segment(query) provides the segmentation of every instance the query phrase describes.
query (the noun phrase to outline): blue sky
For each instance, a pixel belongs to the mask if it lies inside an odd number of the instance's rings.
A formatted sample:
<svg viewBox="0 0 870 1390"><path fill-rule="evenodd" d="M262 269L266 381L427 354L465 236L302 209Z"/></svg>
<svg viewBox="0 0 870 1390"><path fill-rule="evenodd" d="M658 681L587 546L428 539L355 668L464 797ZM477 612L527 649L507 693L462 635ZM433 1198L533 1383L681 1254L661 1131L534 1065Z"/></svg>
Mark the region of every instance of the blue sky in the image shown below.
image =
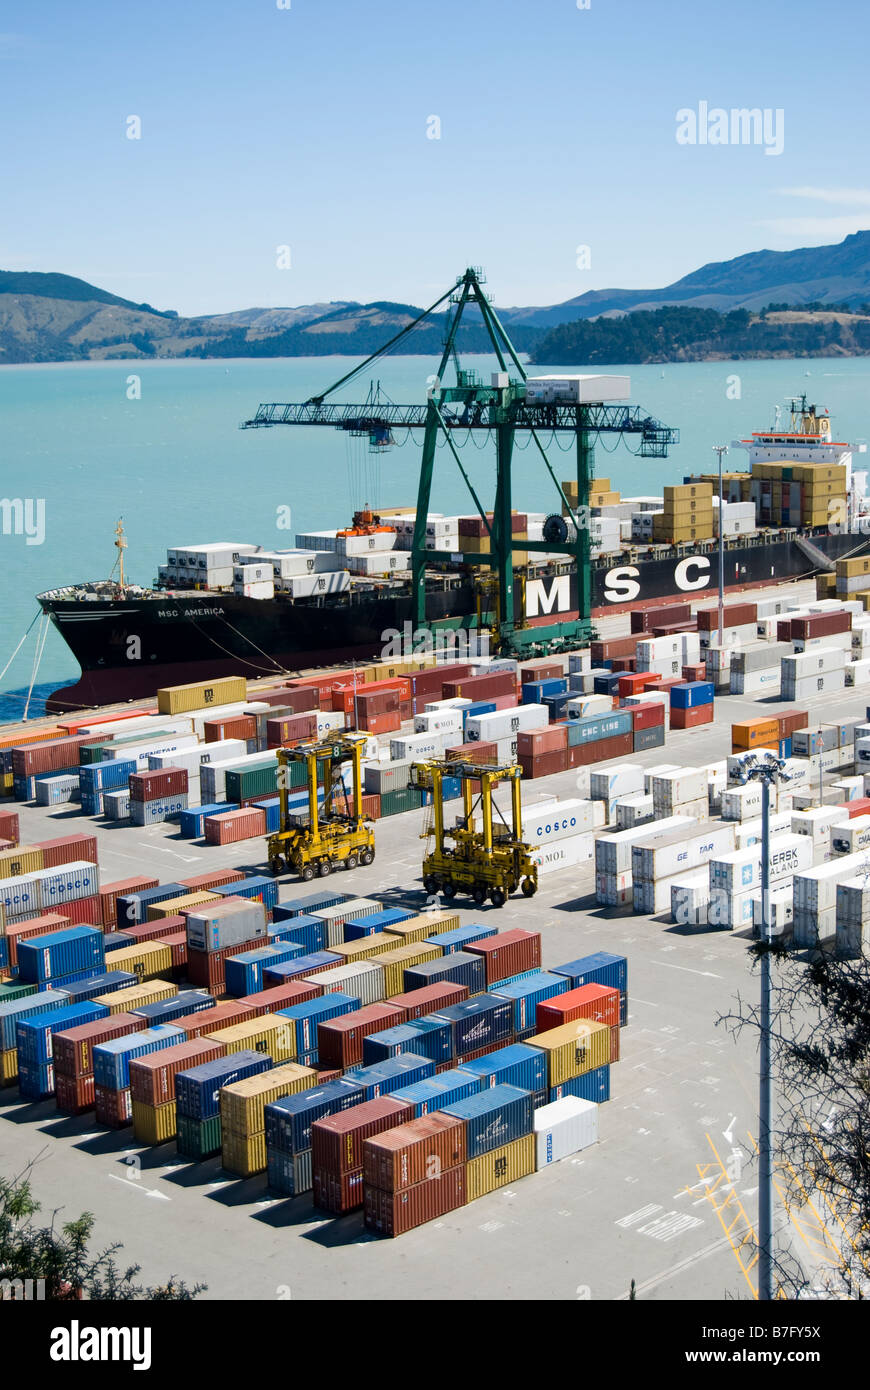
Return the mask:
<svg viewBox="0 0 870 1390"><path fill-rule="evenodd" d="M763 247L782 249L834 241L870 223L865 64L869 21L864 0L835 0L822 8L808 0L694 0L590 0L586 10L567 0L289 0L149 0L147 4L6 0L0 7L0 119L3 127L0 268L70 272L129 298L188 314L349 298L428 302L469 263L481 263L498 304L547 304L604 286L657 287L698 267ZM676 112L713 106L782 109L783 152L769 156L762 145L679 145ZM127 139L127 117L141 117L141 140ZM290 268L277 268L277 247L290 246ZM441 121L440 139L426 138L432 115ZM576 265L581 246L589 247L588 269Z"/></svg>

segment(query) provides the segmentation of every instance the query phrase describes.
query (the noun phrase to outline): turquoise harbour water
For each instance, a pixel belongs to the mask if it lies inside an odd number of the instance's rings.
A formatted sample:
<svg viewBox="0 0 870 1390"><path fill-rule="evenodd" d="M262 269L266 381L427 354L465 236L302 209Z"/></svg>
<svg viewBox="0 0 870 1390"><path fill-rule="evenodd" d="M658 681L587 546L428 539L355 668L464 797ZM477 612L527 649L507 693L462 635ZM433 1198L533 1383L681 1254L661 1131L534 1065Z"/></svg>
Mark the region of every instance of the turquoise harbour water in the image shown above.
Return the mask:
<svg viewBox="0 0 870 1390"><path fill-rule="evenodd" d="M167 548L216 540L247 541L281 548L295 543L295 532L348 523L355 505L413 505L416 496L420 434L383 453L370 455L365 443L326 428L239 431L238 426L264 401L302 401L341 377L355 363L345 358L218 361L123 362L1 367L0 372L0 456L4 497L45 499L45 540L30 546L23 535L0 533L4 592L0 615L0 671L37 612L35 593L66 583L108 576L115 559L113 531L122 515L128 538L127 575L133 582L152 583ZM602 438L596 449L596 473L626 495L655 493L690 472L713 469L712 447L771 425L774 405L799 392L833 415L835 438L861 443L870 431L870 362L866 358L595 368L631 375L631 401L681 432L681 442L665 460L639 460L623 444ZM375 366L384 391L397 402L423 400L435 359L395 356ZM516 451L514 505L535 510L558 509L551 483L534 448ZM0 720L20 717L32 675L37 624L0 683ZM452 456L442 447L436 465L432 509L446 513L471 510L471 502ZM78 675L74 658L52 628L46 640L36 679L42 694ZM463 452L473 483L491 501L494 472L490 446L472 438ZM563 460L557 445L547 450L559 477L572 475L571 446ZM364 401L370 379L362 376L336 399ZM487 379L495 360L470 356L466 361ZM582 370L555 365L530 368L530 374ZM140 378L141 399L128 399L129 377ZM279 529L278 518L288 505L292 510L292 529ZM733 451L726 465L741 466L745 455Z"/></svg>

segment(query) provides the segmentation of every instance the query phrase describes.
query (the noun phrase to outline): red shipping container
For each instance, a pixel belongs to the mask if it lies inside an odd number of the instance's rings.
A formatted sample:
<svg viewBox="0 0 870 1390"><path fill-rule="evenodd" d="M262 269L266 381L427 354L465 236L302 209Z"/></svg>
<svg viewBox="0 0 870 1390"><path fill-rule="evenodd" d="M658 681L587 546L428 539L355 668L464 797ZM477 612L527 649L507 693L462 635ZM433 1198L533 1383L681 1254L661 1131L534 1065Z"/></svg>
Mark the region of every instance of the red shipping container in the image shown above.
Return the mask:
<svg viewBox="0 0 870 1390"><path fill-rule="evenodd" d="M238 1003L246 1006L255 1018L279 1010L321 995L322 987L304 980L296 980L283 985L275 986L241 998Z"/></svg>
<svg viewBox="0 0 870 1390"><path fill-rule="evenodd" d="M402 715L398 709L391 712L368 714L361 710L357 723L359 730L374 734L380 734L400 732L402 723Z"/></svg>
<svg viewBox="0 0 870 1390"><path fill-rule="evenodd" d="M714 722L714 707L712 703L697 706L689 709L671 708L670 713L670 730L685 730L712 723Z"/></svg>
<svg viewBox="0 0 870 1390"><path fill-rule="evenodd" d="M628 696L640 693L643 689L646 683L652 679L651 674L647 673L625 673L621 675L617 685L618 696L623 699Z"/></svg>
<svg viewBox="0 0 870 1390"><path fill-rule="evenodd" d="M302 713L266 719L266 740L268 748L277 748L316 737L317 715L313 713Z"/></svg>
<svg viewBox="0 0 870 1390"><path fill-rule="evenodd" d="M139 875L127 879L110 882L102 886L99 893L101 908L101 921L105 932L114 929L117 922L117 900L119 896L158 886L159 879L151 876Z"/></svg>
<svg viewBox="0 0 870 1390"><path fill-rule="evenodd" d="M136 923L124 928L123 935L133 938L137 941L152 940L172 936L186 929L186 920L182 914L174 914L167 917L140 923Z"/></svg>
<svg viewBox="0 0 870 1390"><path fill-rule="evenodd" d="M498 982L528 971L540 969L541 961L541 934L516 928L465 946L468 952L481 956L485 963L487 988Z"/></svg>
<svg viewBox="0 0 870 1390"><path fill-rule="evenodd" d="M388 1095L367 1101L344 1112L315 1121L311 1130L313 1168L334 1175L362 1172L364 1161L364 1144L367 1139L392 1128L412 1117L412 1107Z"/></svg>
<svg viewBox="0 0 870 1390"><path fill-rule="evenodd" d="M537 1004L535 1022L536 1031L541 1033L581 1018L618 1027L620 1015L620 993L619 989L589 983Z"/></svg>
<svg viewBox="0 0 870 1390"><path fill-rule="evenodd" d="M188 960L188 947L186 931L180 931L171 935L161 938L163 944L170 948L173 973L187 969Z"/></svg>
<svg viewBox="0 0 870 1390"><path fill-rule="evenodd" d="M632 723L634 731L639 731L664 725L665 721L665 707L664 702L654 702L650 701L639 705L627 707L632 717Z"/></svg>
<svg viewBox="0 0 870 1390"><path fill-rule="evenodd" d="M779 722L779 739L789 738L796 730L808 727L808 712L794 709L782 712L776 716Z"/></svg>
<svg viewBox="0 0 870 1390"><path fill-rule="evenodd" d="M570 763L570 767L585 766L631 755L633 748L633 733L629 733L602 740L586 743L569 750L575 756Z"/></svg>
<svg viewBox="0 0 870 1390"><path fill-rule="evenodd" d="M812 638L828 636L850 631L852 626L852 615L849 611L837 612L832 611L814 614L804 617L796 617L791 620L791 638L805 640Z"/></svg>
<svg viewBox="0 0 870 1390"><path fill-rule="evenodd" d="M365 693L369 695L387 690L395 690L399 692L400 704L412 699L409 677L397 677L391 680L372 682L364 682L359 678L354 686L353 682L334 684L332 691L332 710L343 711L346 717L354 714L354 704L355 696Z"/></svg>
<svg viewBox="0 0 870 1390"><path fill-rule="evenodd" d="M404 1011L395 1005L376 1003L364 1007L352 1013L338 1017L318 1025L317 1032L317 1047L319 1061L324 1065L343 1069L363 1063L363 1039L369 1034L393 1027L406 1021Z"/></svg>
<svg viewBox="0 0 870 1390"><path fill-rule="evenodd" d="M362 1167L346 1173L333 1173L329 1170L315 1167L313 1171L313 1200L316 1207L336 1215L340 1215L362 1208L364 1200L364 1176Z"/></svg>
<svg viewBox="0 0 870 1390"><path fill-rule="evenodd" d="M385 1002L401 1009L405 1015L405 1021L411 1022L428 1014L435 1013L454 1004L464 1001L468 996L468 990L466 986L450 983L436 983L410 992L402 993L391 997ZM450 1067L455 1064L451 1060Z"/></svg>
<svg viewBox="0 0 870 1390"><path fill-rule="evenodd" d="M95 835L77 834L56 839L33 843L33 847L42 849L44 868L61 867L66 864L78 861L98 863L97 839Z"/></svg>
<svg viewBox="0 0 870 1390"><path fill-rule="evenodd" d="M101 902L97 895L92 897L73 901L64 905L68 916L70 925L90 925L102 928L101 911Z"/></svg>
<svg viewBox="0 0 870 1390"><path fill-rule="evenodd" d="M94 1091L97 1123L115 1129L123 1128L132 1123L132 1104L129 1086L119 1091L96 1085Z"/></svg>
<svg viewBox="0 0 870 1390"><path fill-rule="evenodd" d="M467 677L461 680L443 682L443 699L467 698L473 700L487 700L499 695L510 695L516 698L517 690L517 683L515 675L509 671Z"/></svg>
<svg viewBox="0 0 870 1390"><path fill-rule="evenodd" d="M219 1002L213 1009L203 1010L172 1020L173 1025L182 1029L191 1041L240 1023L249 1021L256 1016L251 1009L238 1000Z"/></svg>
<svg viewBox="0 0 870 1390"><path fill-rule="evenodd" d="M682 676L677 676L666 678L659 676L648 676L648 678L640 693L659 693L670 690L674 686L683 684Z"/></svg>
<svg viewBox="0 0 870 1390"><path fill-rule="evenodd" d="M444 681L459 680L471 674L471 663L450 663L421 671L410 676L412 697L424 697L430 701L440 698Z"/></svg>
<svg viewBox="0 0 870 1390"><path fill-rule="evenodd" d="M157 770L151 770L131 774L129 781L130 801L146 802L164 797L185 794L188 790L188 773L186 768L176 767L168 767Z"/></svg>
<svg viewBox="0 0 870 1390"><path fill-rule="evenodd" d="M620 1055L620 1026L618 1024L610 1026L610 1062L613 1063L619 1061Z"/></svg>
<svg viewBox="0 0 870 1390"><path fill-rule="evenodd" d="M517 735L517 750L519 756L534 757L554 751L560 751L566 749L568 745L568 730L566 724L558 723L546 728L528 731L519 731Z"/></svg>
<svg viewBox="0 0 870 1390"><path fill-rule="evenodd" d="M788 619L782 619L777 621L777 642L790 641L792 634L792 620Z"/></svg>
<svg viewBox="0 0 870 1390"><path fill-rule="evenodd" d="M342 1071L332 1068L322 1068L316 1067L315 1069L317 1086L321 1086L333 1080L341 1079Z"/></svg>
<svg viewBox="0 0 870 1390"><path fill-rule="evenodd" d="M479 765L484 764L496 763L498 759L498 751L496 742L484 741L463 743L447 749L444 757L449 761L468 761Z"/></svg>
<svg viewBox="0 0 870 1390"><path fill-rule="evenodd" d="M604 641L596 641L591 643L591 659L593 667L600 667L605 661L621 657L635 657L638 642L643 639L643 634L637 633L625 637L608 639Z"/></svg>
<svg viewBox="0 0 870 1390"><path fill-rule="evenodd" d="M681 675L684 681L689 682L706 681L706 666L704 662L699 664L687 665L682 667Z"/></svg>
<svg viewBox="0 0 870 1390"><path fill-rule="evenodd" d="M425 1181L436 1181L442 1172L466 1162L465 1123L461 1119L437 1111L407 1122L367 1140L364 1146L364 1179L367 1184L387 1192L401 1191Z"/></svg>
<svg viewBox="0 0 870 1390"><path fill-rule="evenodd" d="M147 1025L147 1019L125 1012L106 1017L56 1033L52 1042L56 1076L81 1077L93 1074L93 1048L113 1038L125 1036L143 1030Z"/></svg>
<svg viewBox="0 0 870 1390"><path fill-rule="evenodd" d="M82 1077L73 1077L55 1072L55 1097L57 1109L70 1115L81 1115L95 1107L95 1081L92 1073Z"/></svg>
<svg viewBox="0 0 870 1390"><path fill-rule="evenodd" d="M240 881L246 877L245 873L236 869L216 869L186 878L177 880L182 886L187 888L192 892L199 892L228 885Z"/></svg>
<svg viewBox="0 0 870 1390"><path fill-rule="evenodd" d="M219 815L206 817L204 821L205 840L206 844L226 845L266 835L266 812L249 807Z"/></svg>
<svg viewBox="0 0 870 1390"><path fill-rule="evenodd" d="M845 812L845 818L850 819L860 816L870 814L870 798L862 797L842 804L840 808Z"/></svg>
<svg viewBox="0 0 870 1390"><path fill-rule="evenodd" d="M222 1044L202 1038L184 1042L139 1058L131 1059L129 1066L131 1099L151 1105L164 1104L175 1099L174 1077L179 1072L215 1059L224 1055L225 1050Z"/></svg>
<svg viewBox="0 0 870 1390"><path fill-rule="evenodd" d="M188 948L188 976L191 983L197 987L212 989L216 986L225 987L225 962L230 957L255 948L263 944L262 940L238 943L211 952Z"/></svg>
<svg viewBox="0 0 870 1390"><path fill-rule="evenodd" d="M380 798L380 794L371 794L367 793L362 796L362 807L363 815L373 820L380 818L381 811Z"/></svg>
<svg viewBox="0 0 870 1390"><path fill-rule="evenodd" d="M567 747L542 754L536 756L518 755L516 760L522 770L523 777L531 779L555 774L567 770L568 766Z"/></svg>
<svg viewBox="0 0 870 1390"><path fill-rule="evenodd" d="M20 843L19 820L19 813L6 810L0 810L0 838L10 841L13 848Z"/></svg>
<svg viewBox="0 0 870 1390"><path fill-rule="evenodd" d="M686 621L653 628L652 637L667 636L687 632L695 632L697 629L694 621Z"/></svg>
<svg viewBox="0 0 870 1390"><path fill-rule="evenodd" d="M99 725L154 714L156 710L156 701L146 706L121 712L107 713L101 716L88 715L75 719L67 719L56 727L69 734L74 734L84 728L92 728Z"/></svg>
<svg viewBox="0 0 870 1390"><path fill-rule="evenodd" d="M522 684L549 679L558 679L563 677L565 672L561 662L535 662L523 667L520 672L520 679Z"/></svg>
<svg viewBox="0 0 870 1390"><path fill-rule="evenodd" d="M379 713L398 712L402 702L399 688L376 689L368 690L364 687L356 693L355 708L358 713Z"/></svg>
<svg viewBox="0 0 870 1390"><path fill-rule="evenodd" d="M246 742L257 738L257 721L254 715L238 715L203 723L203 735L205 743L212 743L232 739L242 740Z"/></svg>
<svg viewBox="0 0 870 1390"><path fill-rule="evenodd" d="M491 532L494 518L493 513L487 512L487 518L489 529L481 516L458 517L458 534L462 536L474 537L480 539L486 538ZM514 511L511 518L511 525L512 533L522 533L527 530L528 522L527 514Z"/></svg>
<svg viewBox="0 0 870 1390"><path fill-rule="evenodd" d="M79 749L86 744L93 744L99 741L94 735L85 736L75 735L29 745L20 745L12 747L12 771L15 776L30 776L45 772L59 771L79 765Z"/></svg>
<svg viewBox="0 0 870 1390"><path fill-rule="evenodd" d="M431 1179L394 1194L366 1185L364 1192L365 1226L387 1237L395 1237L459 1208L466 1203L465 1165L460 1165L442 1172L437 1179Z"/></svg>
<svg viewBox="0 0 870 1390"><path fill-rule="evenodd" d="M611 670L616 673L629 672L634 672L636 665L636 659L632 657L611 658Z"/></svg>
<svg viewBox="0 0 870 1390"><path fill-rule="evenodd" d="M252 700L270 704L274 707L282 706L295 715L318 709L321 705L321 688L316 685L294 684L264 693L254 692Z"/></svg>
<svg viewBox="0 0 870 1390"><path fill-rule="evenodd" d="M18 941L60 930L69 925L69 916L51 912L17 922L7 922L5 934L8 946L8 965L17 968L17 947Z"/></svg>
<svg viewBox="0 0 870 1390"><path fill-rule="evenodd" d="M692 617L691 607L689 603L660 606L656 605L642 609L632 610L630 616L631 632L639 635L649 633L656 624L681 623L690 621Z"/></svg>
<svg viewBox="0 0 870 1390"><path fill-rule="evenodd" d="M744 603L725 604L723 613L724 627L729 628L757 622L757 603L742 602ZM718 629L719 624L717 607L698 610L697 616L697 631L708 632Z"/></svg>

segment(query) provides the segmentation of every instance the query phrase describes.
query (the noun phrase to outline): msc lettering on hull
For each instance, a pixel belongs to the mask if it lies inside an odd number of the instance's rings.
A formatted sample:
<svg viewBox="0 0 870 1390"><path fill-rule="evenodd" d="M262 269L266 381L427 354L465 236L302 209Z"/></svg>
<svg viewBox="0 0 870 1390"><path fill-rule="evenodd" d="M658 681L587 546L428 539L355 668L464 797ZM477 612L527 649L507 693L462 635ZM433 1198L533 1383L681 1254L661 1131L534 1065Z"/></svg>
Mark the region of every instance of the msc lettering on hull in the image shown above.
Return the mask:
<svg viewBox="0 0 870 1390"><path fill-rule="evenodd" d="M605 577L605 586L604 597L611 604L632 602L640 596L641 588L638 579L640 572L636 566L618 566L608 571ZM699 555L684 558L675 565L673 577L676 589L686 592L706 588L710 582L710 560L708 556Z"/></svg>
<svg viewBox="0 0 870 1390"><path fill-rule="evenodd" d="M569 612L571 606L570 575L555 576L550 581L539 579L529 581L526 590L526 616L530 618L546 615L556 612Z"/></svg>

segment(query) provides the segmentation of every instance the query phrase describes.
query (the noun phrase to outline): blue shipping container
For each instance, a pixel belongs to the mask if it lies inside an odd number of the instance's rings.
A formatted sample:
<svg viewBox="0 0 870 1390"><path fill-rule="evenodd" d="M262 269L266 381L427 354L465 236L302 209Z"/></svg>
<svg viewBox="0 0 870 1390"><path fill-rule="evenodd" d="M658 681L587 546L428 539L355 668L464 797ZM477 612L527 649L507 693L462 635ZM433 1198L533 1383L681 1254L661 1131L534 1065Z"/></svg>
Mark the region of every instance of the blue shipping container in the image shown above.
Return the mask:
<svg viewBox="0 0 870 1390"><path fill-rule="evenodd" d="M532 703L542 703L545 696L553 696L562 694L567 691L567 678L549 678L536 681L523 682L521 689L521 700L523 704Z"/></svg>
<svg viewBox="0 0 870 1390"><path fill-rule="evenodd" d="M277 878L257 875L219 887L213 890L218 896L233 896L262 901L267 910L271 910L276 906L278 897L278 883Z"/></svg>
<svg viewBox="0 0 870 1390"><path fill-rule="evenodd" d="M344 926L344 933L346 942L352 940L381 931L394 923L408 920L417 914L408 909L398 908L387 908L349 921Z"/></svg>
<svg viewBox="0 0 870 1390"><path fill-rule="evenodd" d="M67 995L70 1003L95 997L139 984L138 977L132 972L117 970L94 974L81 981L65 983L61 986L55 985L56 988L61 988ZM126 944L133 944L132 937Z"/></svg>
<svg viewBox="0 0 870 1390"><path fill-rule="evenodd" d="M364 1101L364 1089L350 1078L341 1078L309 1090L279 1098L265 1107L265 1141L267 1146L289 1154L309 1149L311 1145L311 1126L316 1120L342 1112Z"/></svg>
<svg viewBox="0 0 870 1390"><path fill-rule="evenodd" d="M456 799L462 795L462 782L458 777L448 776L442 776L442 799L445 801Z"/></svg>
<svg viewBox="0 0 870 1390"><path fill-rule="evenodd" d="M511 1085L500 1084L444 1108L446 1113L465 1121L466 1146L468 1161L525 1136L533 1131L533 1098L530 1092Z"/></svg>
<svg viewBox="0 0 870 1390"><path fill-rule="evenodd" d="M204 990L185 990L169 998L152 1002L133 1009L132 1013L147 1020L150 1026L169 1023L188 1014L205 1011L216 1006L216 998Z"/></svg>
<svg viewBox="0 0 870 1390"><path fill-rule="evenodd" d="M114 1090L121 1090L129 1087L129 1064L132 1059L187 1041L187 1035L183 1030L173 1025L166 1024L150 1028L137 1033L109 1040L94 1047L93 1054L95 1084Z"/></svg>
<svg viewBox="0 0 870 1390"><path fill-rule="evenodd" d="M50 1010L19 1021L16 1028L16 1041L19 1063L25 1062L33 1066L42 1066L53 1059L52 1037L54 1033L95 1021L109 1015L108 1006L87 1001L81 1001L56 1010Z"/></svg>
<svg viewBox="0 0 870 1390"><path fill-rule="evenodd" d="M18 973L23 982L36 983L101 967L105 962L102 932L94 927L79 925L18 942Z"/></svg>
<svg viewBox="0 0 870 1390"><path fill-rule="evenodd" d="M175 1078L175 1090L178 1114L200 1121L219 1115L219 1090L224 1086L271 1069L274 1065L271 1056L251 1050L243 1050L223 1058L218 1058L178 1073Z"/></svg>
<svg viewBox="0 0 870 1390"><path fill-rule="evenodd" d="M317 1051L317 1029L318 1023L358 1010L360 1010L360 1000L337 990L324 996L303 1001L286 1009L277 1010L276 1016L287 1019L294 1032L297 1053L311 1055Z"/></svg>
<svg viewBox="0 0 870 1390"><path fill-rule="evenodd" d="M567 991L569 987L567 978L563 975L537 971L513 981L498 982L489 992L495 996L514 1001L514 1031L518 1033L535 1026L537 1004Z"/></svg>
<svg viewBox="0 0 870 1390"><path fill-rule="evenodd" d="M610 1065L606 1064L580 1076L572 1078L549 1090L549 1102L568 1096L572 1096L602 1104L610 1099Z"/></svg>
<svg viewBox="0 0 870 1390"><path fill-rule="evenodd" d="M553 973L566 976L571 982L570 990L589 983L596 983L620 990L620 1026L626 1026L627 1018L627 961L626 957L604 952L598 952L565 964L551 968Z"/></svg>
<svg viewBox="0 0 870 1390"><path fill-rule="evenodd" d="M82 793L96 794L112 790L119 790L128 786L130 775L137 771L137 760L118 760L85 765L78 768L79 782Z"/></svg>
<svg viewBox="0 0 870 1390"><path fill-rule="evenodd" d="M55 1094L55 1075L53 1063L38 1065L26 1062L19 1062L19 1072L18 1079L20 1097L35 1101L45 1099Z"/></svg>
<svg viewBox="0 0 870 1390"><path fill-rule="evenodd" d="M609 714L589 716L572 722L580 734L575 736L579 745L623 735L632 731L632 717L628 711L616 710Z"/></svg>
<svg viewBox="0 0 870 1390"><path fill-rule="evenodd" d="M596 674L593 678L593 693L609 695L616 693L618 684L619 673L608 672L607 674Z"/></svg>
<svg viewBox="0 0 870 1390"><path fill-rule="evenodd" d="M301 946L304 952L309 954L326 950L328 941L327 923L323 918L305 915L284 919L277 916L281 908L275 908L273 916L273 921L269 929L270 940L281 940L295 943Z"/></svg>
<svg viewBox="0 0 870 1390"><path fill-rule="evenodd" d="M693 708L706 704L712 704L714 699L714 687L711 682L703 681L687 682L670 688L670 704L672 708L686 709Z"/></svg>
<svg viewBox="0 0 870 1390"><path fill-rule="evenodd" d="M393 1097L411 1106L414 1118L433 1113L479 1092L483 1089L482 1080L463 1068L446 1070L431 1077L394 1091Z"/></svg>
<svg viewBox="0 0 870 1390"><path fill-rule="evenodd" d="M416 1053L429 1058L438 1065L452 1057L452 1043L451 1028L448 1022L425 1017L410 1023L402 1024L370 1034L363 1039L363 1065L372 1065L402 1053Z"/></svg>
<svg viewBox="0 0 870 1390"><path fill-rule="evenodd" d="M224 802L207 804L185 809L180 813L179 820L180 833L183 838L198 838L204 835L204 821L206 817L221 814L239 809L238 804Z"/></svg>
<svg viewBox="0 0 870 1390"><path fill-rule="evenodd" d="M450 955L423 962L403 972L403 993L435 983L449 982L467 986L470 996L482 993L486 989L485 966L482 958L463 951L458 951Z"/></svg>
<svg viewBox="0 0 870 1390"><path fill-rule="evenodd" d="M259 992L264 988L264 972L270 966L294 959L303 954L303 947L295 942L273 942L272 944L241 953L237 956L228 958L225 963L226 992L236 998Z"/></svg>
<svg viewBox="0 0 870 1390"><path fill-rule="evenodd" d="M104 948L107 953L120 948L136 944L136 938L128 933L124 932L113 931L104 935Z"/></svg>
<svg viewBox="0 0 870 1390"><path fill-rule="evenodd" d="M346 963L342 957L328 951L317 951L306 955L300 956L266 968L264 975L264 987L283 984L292 979L322 970L333 964L337 965Z"/></svg>
<svg viewBox="0 0 870 1390"><path fill-rule="evenodd" d="M363 1087L366 1101L389 1094L402 1087L435 1075L435 1063L430 1059L417 1054L404 1053L373 1065L348 1069L345 1077Z"/></svg>
<svg viewBox="0 0 870 1390"><path fill-rule="evenodd" d="M507 1084L535 1093L544 1090L547 1085L547 1056L540 1049L521 1043L516 1043L487 1055L463 1063L462 1069L480 1078L485 1088L492 1088L501 1084Z"/></svg>
<svg viewBox="0 0 870 1390"><path fill-rule="evenodd" d="M322 910L350 899L350 895L339 892L326 890L320 892L294 898L283 903L275 910L275 920L282 920L300 915L310 915L318 910Z"/></svg>
<svg viewBox="0 0 870 1390"><path fill-rule="evenodd" d="M16 1026L20 1020L41 1013L67 1007L69 999L65 993L51 988L40 993L0 1004L0 1042L4 1051L14 1049L16 1045Z"/></svg>
<svg viewBox="0 0 870 1390"><path fill-rule="evenodd" d="M494 701L478 701L462 708L462 722L463 736L465 731L466 722L468 718L496 711L496 705Z"/></svg>
<svg viewBox="0 0 870 1390"><path fill-rule="evenodd" d="M117 900L117 924L119 929L147 921L147 906L187 894L190 890L180 883L170 883L138 891L131 894L119 896Z"/></svg>
<svg viewBox="0 0 870 1390"><path fill-rule="evenodd" d="M512 1000L499 998L491 993L462 1001L437 1012L429 1017L449 1025L452 1039L451 1055L458 1057L494 1043L510 1039L513 1033L514 1004Z"/></svg>

